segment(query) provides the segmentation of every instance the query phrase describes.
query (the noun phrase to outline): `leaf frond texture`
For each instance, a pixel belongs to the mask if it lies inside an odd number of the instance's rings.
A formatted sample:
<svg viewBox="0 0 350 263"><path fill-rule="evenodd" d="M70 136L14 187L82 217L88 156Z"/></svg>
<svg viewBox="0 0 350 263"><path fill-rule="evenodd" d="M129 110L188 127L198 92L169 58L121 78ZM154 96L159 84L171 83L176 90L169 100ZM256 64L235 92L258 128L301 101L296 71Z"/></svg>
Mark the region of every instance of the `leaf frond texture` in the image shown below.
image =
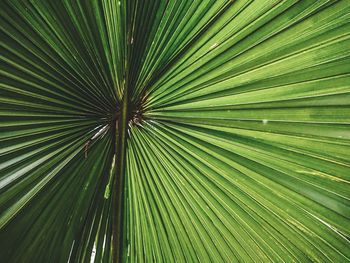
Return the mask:
<svg viewBox="0 0 350 263"><path fill-rule="evenodd" d="M123 262L350 262L350 0L284 0L166 0L0 0L0 9L0 262L10 262L120 262L113 256L118 243ZM122 177L121 240L113 239L115 200L117 175ZM115 126L122 114L127 122L125 134ZM118 135L125 145L118 146Z"/></svg>

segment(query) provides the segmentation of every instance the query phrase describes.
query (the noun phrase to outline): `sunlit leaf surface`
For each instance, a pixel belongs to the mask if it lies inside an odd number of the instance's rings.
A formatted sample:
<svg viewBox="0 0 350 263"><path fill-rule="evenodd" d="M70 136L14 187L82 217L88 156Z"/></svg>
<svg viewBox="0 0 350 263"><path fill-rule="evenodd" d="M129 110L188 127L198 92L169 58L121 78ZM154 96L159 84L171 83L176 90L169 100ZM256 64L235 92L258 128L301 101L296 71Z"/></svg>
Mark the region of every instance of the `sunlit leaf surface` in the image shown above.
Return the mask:
<svg viewBox="0 0 350 263"><path fill-rule="evenodd" d="M0 74L0 262L224 262L350 262L350 5L348 0L335 1L259 0L153 0L1 0L0 5L1 51ZM118 226L122 231L119 240L115 239L115 215L117 208L114 198L122 192L121 221ZM125 136L118 124L124 113L127 126ZM114 186L123 177L121 189ZM120 256L115 256L115 249L120 249Z"/></svg>

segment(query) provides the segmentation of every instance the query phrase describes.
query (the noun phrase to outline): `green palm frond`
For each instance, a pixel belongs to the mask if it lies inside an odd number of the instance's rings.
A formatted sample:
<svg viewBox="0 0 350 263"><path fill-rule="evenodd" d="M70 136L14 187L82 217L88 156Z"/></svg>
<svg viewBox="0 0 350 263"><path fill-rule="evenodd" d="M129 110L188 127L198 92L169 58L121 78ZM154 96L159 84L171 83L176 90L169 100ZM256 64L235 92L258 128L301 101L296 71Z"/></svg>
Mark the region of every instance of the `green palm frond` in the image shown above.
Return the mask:
<svg viewBox="0 0 350 263"><path fill-rule="evenodd" d="M204 0L169 1L111 0L2 0L0 4L1 51L0 118L0 262L350 262L350 69L350 1Z"/></svg>

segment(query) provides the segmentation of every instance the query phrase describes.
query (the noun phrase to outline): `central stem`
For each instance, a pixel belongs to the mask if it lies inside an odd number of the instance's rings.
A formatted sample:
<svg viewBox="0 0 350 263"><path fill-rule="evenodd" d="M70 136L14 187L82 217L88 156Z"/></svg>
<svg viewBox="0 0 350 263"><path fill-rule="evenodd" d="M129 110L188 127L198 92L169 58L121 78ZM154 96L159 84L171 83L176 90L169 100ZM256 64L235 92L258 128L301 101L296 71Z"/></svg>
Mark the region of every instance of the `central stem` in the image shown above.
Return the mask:
<svg viewBox="0 0 350 263"><path fill-rule="evenodd" d="M113 230L113 262L122 262L123 230L123 224L124 196L124 186L125 162L127 138L128 112L128 89L125 87L120 111L119 118L116 118L115 127L116 131L115 136L115 152L116 156L115 163L116 171L113 190Z"/></svg>

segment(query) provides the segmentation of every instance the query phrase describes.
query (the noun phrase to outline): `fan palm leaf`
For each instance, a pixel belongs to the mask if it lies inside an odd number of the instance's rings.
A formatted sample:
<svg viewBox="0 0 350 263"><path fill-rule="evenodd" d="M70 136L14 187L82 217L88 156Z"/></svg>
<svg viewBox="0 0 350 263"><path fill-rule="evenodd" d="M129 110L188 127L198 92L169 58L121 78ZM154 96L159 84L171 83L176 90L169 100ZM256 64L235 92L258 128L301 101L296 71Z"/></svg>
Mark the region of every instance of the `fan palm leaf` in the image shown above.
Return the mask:
<svg viewBox="0 0 350 263"><path fill-rule="evenodd" d="M89 0L85 1L3 0L0 4L1 50L0 117L0 253L2 262L342 262L350 261L350 30L350 1L205 0L167 1Z"/></svg>

